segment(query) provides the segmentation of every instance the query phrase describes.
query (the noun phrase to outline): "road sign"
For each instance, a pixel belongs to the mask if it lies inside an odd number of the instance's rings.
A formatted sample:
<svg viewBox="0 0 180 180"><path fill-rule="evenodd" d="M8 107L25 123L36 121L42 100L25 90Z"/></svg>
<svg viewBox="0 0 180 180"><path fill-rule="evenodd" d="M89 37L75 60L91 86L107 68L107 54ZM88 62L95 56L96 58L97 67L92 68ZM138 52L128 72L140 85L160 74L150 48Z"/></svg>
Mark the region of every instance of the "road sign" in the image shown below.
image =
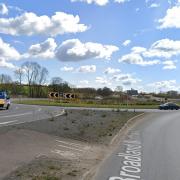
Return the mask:
<svg viewBox="0 0 180 180"><path fill-rule="evenodd" d="M59 98L62 99L60 98L65 99L75 99L76 97L77 96L73 93L61 93L55 92L51 92L48 94L49 98L55 99Z"/></svg>

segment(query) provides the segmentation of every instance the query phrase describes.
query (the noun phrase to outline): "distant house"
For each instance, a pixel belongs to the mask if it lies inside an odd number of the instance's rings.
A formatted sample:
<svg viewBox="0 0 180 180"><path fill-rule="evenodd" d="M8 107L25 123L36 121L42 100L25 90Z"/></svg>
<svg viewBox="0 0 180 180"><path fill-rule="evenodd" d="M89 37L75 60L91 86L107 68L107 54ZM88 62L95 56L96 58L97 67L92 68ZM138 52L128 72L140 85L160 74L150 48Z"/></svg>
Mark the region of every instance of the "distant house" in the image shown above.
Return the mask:
<svg viewBox="0 0 180 180"><path fill-rule="evenodd" d="M127 94L130 96L138 96L138 90L130 89L132 90L127 90Z"/></svg>

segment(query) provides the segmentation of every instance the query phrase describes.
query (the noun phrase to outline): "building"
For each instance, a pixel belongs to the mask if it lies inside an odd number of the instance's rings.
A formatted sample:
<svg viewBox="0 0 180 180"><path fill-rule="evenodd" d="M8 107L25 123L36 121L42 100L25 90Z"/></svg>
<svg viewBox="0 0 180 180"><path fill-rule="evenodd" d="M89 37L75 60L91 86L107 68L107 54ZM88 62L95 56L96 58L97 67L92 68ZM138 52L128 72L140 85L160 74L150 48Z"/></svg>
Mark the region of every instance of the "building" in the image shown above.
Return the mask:
<svg viewBox="0 0 180 180"><path fill-rule="evenodd" d="M130 89L132 90L127 90L127 94L130 96L138 96L138 90Z"/></svg>

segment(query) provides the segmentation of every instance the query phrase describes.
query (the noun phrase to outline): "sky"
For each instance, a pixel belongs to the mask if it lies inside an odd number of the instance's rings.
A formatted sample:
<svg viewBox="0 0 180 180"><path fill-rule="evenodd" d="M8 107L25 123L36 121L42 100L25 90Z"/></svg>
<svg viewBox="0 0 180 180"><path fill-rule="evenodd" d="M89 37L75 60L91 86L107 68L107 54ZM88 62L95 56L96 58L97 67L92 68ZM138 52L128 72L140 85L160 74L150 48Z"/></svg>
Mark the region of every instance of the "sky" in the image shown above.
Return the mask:
<svg viewBox="0 0 180 180"><path fill-rule="evenodd" d="M50 83L52 77L60 77L65 81L78 87L90 87L97 88L108 87L114 89L118 86L122 86L124 90L132 88L136 89L140 91L153 92L175 90L180 91L180 60L180 0L81 0L37 0L26 1L22 0L4 0L0 2L0 73L8 74L14 77L14 71L27 61L37 62L42 66L47 68L49 72L47 83Z"/></svg>

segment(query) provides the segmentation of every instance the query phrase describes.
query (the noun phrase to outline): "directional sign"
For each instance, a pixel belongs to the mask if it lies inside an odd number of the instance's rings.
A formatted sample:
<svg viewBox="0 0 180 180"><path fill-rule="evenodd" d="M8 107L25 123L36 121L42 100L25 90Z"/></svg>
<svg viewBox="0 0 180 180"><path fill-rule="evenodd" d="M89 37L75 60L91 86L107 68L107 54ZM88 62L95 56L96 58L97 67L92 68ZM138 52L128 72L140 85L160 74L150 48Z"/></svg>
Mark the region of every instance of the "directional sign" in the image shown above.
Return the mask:
<svg viewBox="0 0 180 180"><path fill-rule="evenodd" d="M51 92L48 94L49 98L58 99L56 98L70 99L75 99L76 97L77 96L73 93L61 93L55 92Z"/></svg>

